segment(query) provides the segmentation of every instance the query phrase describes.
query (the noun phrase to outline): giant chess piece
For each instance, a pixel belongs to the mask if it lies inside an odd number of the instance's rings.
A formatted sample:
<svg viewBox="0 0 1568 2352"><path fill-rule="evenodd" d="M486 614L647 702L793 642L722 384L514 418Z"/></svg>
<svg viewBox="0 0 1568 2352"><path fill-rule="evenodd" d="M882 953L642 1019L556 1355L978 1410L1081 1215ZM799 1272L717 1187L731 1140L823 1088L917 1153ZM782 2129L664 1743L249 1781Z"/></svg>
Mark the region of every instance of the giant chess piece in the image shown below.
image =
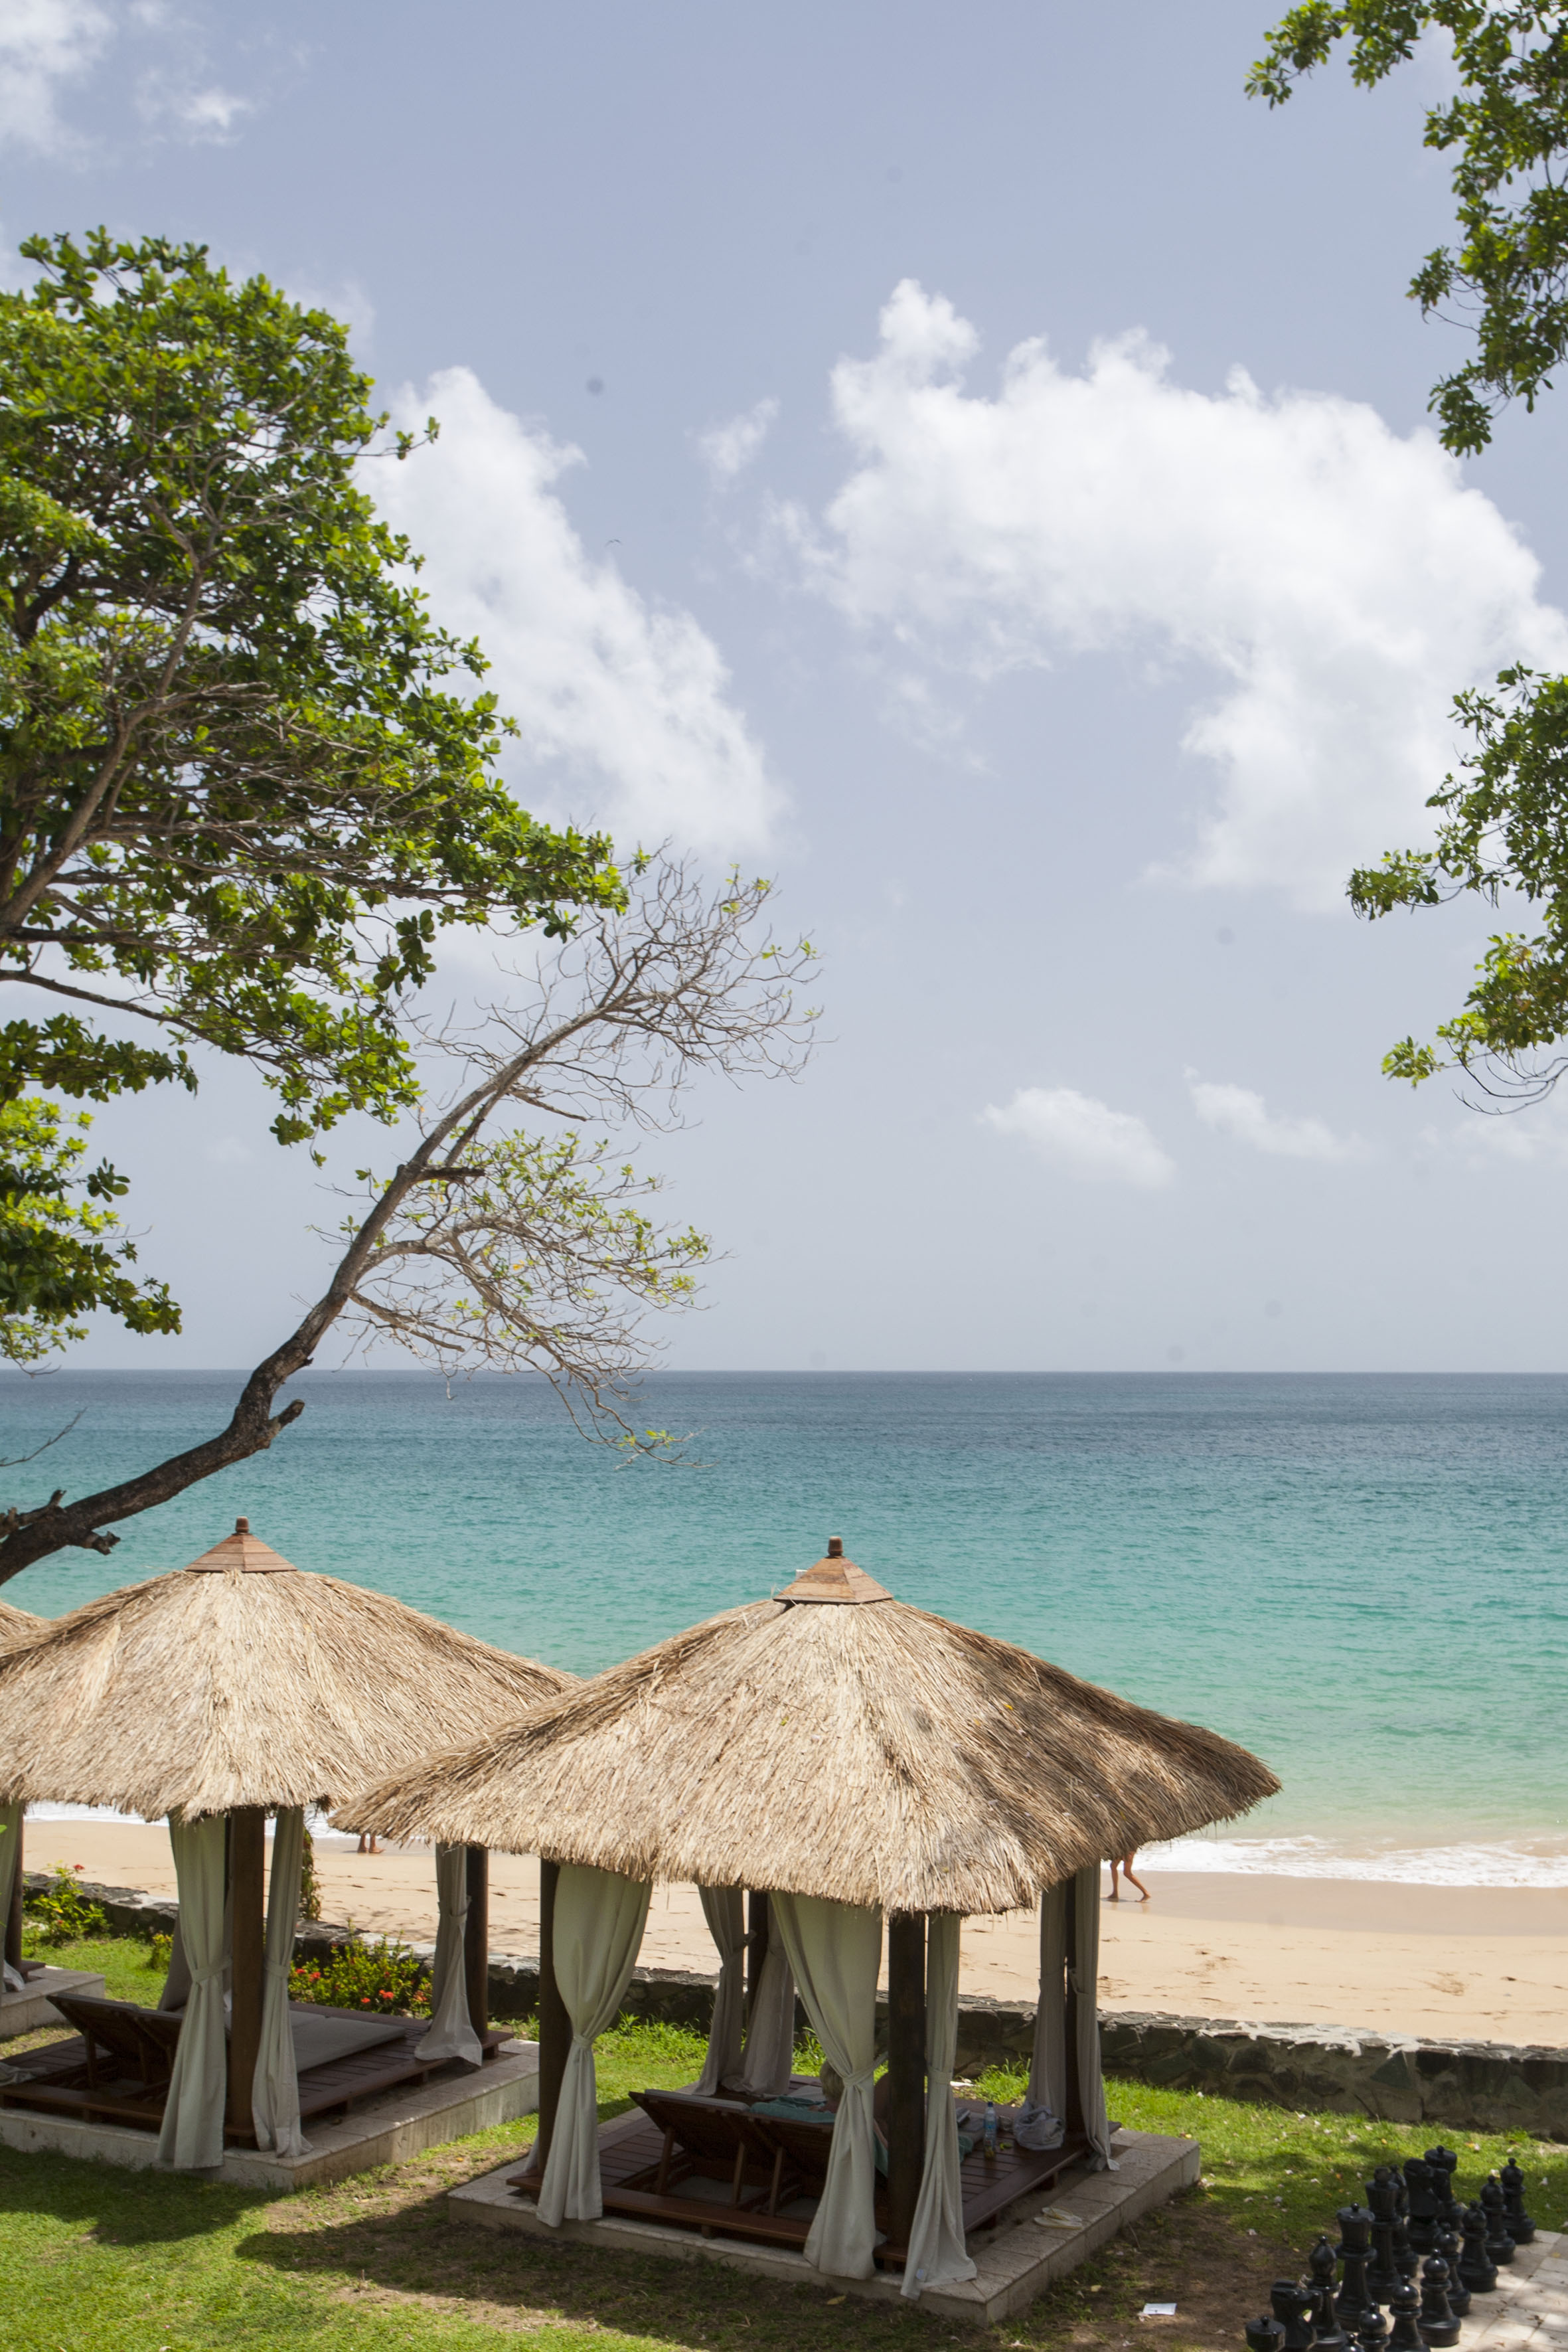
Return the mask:
<svg viewBox="0 0 1568 2352"><path fill-rule="evenodd" d="M1479 2201L1487 2218L1487 2253L1495 2265L1503 2266L1512 2264L1516 2251L1515 2242L1509 2231L1506 2216L1504 2189L1497 2174L1491 2174L1479 2191Z"/></svg>
<svg viewBox="0 0 1568 2352"><path fill-rule="evenodd" d="M1458 2232L1461 2227L1463 2208L1454 2194L1454 2178L1458 2163L1456 2152L1439 2145L1425 2151L1425 2161L1432 2168L1435 2200L1439 2221Z"/></svg>
<svg viewBox="0 0 1568 2352"><path fill-rule="evenodd" d="M1385 2165L1377 2167L1374 2179L1366 2184L1367 2205L1373 2216L1373 2259L1367 2273L1366 2283L1370 2294L1379 2304L1388 2303L1401 2281L1395 2256L1396 2205L1393 2174Z"/></svg>
<svg viewBox="0 0 1568 2352"><path fill-rule="evenodd" d="M1391 2301L1393 2323L1387 2340L1388 2352L1426 2352L1418 2324L1420 2298L1416 2287L1408 2280L1401 2280L1396 2287Z"/></svg>
<svg viewBox="0 0 1568 2352"><path fill-rule="evenodd" d="M1317 2352L1347 2352L1350 2341L1335 2313L1336 2259L1326 2235L1321 2235L1309 2258L1312 2300L1312 2314Z"/></svg>
<svg viewBox="0 0 1568 2352"><path fill-rule="evenodd" d="M1393 2168L1391 2174L1395 2195L1395 2216L1393 2236L1393 2265L1401 2279L1406 2282L1415 2279L1420 2259L1409 2233L1409 2200L1407 2187L1401 2170Z"/></svg>
<svg viewBox="0 0 1568 2352"><path fill-rule="evenodd" d="M1337 2210L1342 2242L1334 2252L1344 2272L1334 2306L1337 2318L1347 2332L1366 2341L1368 2330L1374 2331L1374 2340L1380 2340L1384 2331L1381 2311L1368 2286L1367 2272L1371 2259L1374 2216L1368 2209L1355 2205Z"/></svg>
<svg viewBox="0 0 1568 2352"><path fill-rule="evenodd" d="M1469 2312L1471 2297L1469 2289L1463 2284L1459 2274L1460 2239L1453 2229L1445 2224L1439 2227L1437 2253L1447 2266L1448 2273L1447 2290L1450 2307L1457 2319L1463 2319Z"/></svg>
<svg viewBox="0 0 1568 2352"><path fill-rule="evenodd" d="M1487 2244L1487 2215L1479 2202L1471 2204L1464 2210L1462 2228L1463 2234L1459 2263L1459 2276L1462 2284L1475 2294L1489 2294L1496 2287L1496 2269L1489 2254Z"/></svg>
<svg viewBox="0 0 1568 2352"><path fill-rule="evenodd" d="M1435 2252L1437 2221L1437 2197L1431 2166L1419 2157L1406 2160L1403 2168L1408 2201L1407 2231L1409 2243L1419 2254Z"/></svg>
<svg viewBox="0 0 1568 2352"><path fill-rule="evenodd" d="M1435 2352L1442 2352L1458 2344L1460 2333L1460 2322L1452 2306L1448 2292L1448 2265L1440 2254L1432 2254L1423 2263L1419 2326L1423 2340Z"/></svg>
<svg viewBox="0 0 1568 2352"><path fill-rule="evenodd" d="M1312 2352L1316 2339L1311 2321L1312 2306L1312 2291L1299 2281L1284 2279L1275 2281L1270 2290L1272 2314L1284 2329L1282 2352Z"/></svg>
<svg viewBox="0 0 1568 2352"><path fill-rule="evenodd" d="M1282 2352L1285 2330L1270 2313L1247 2324L1245 2329L1245 2340L1249 2352Z"/></svg>
<svg viewBox="0 0 1568 2352"><path fill-rule="evenodd" d="M1522 2202L1525 2177L1511 2150L1500 2176L1505 2200L1505 2210L1509 2232L1517 2245L1532 2242L1537 2226L1526 2210Z"/></svg>

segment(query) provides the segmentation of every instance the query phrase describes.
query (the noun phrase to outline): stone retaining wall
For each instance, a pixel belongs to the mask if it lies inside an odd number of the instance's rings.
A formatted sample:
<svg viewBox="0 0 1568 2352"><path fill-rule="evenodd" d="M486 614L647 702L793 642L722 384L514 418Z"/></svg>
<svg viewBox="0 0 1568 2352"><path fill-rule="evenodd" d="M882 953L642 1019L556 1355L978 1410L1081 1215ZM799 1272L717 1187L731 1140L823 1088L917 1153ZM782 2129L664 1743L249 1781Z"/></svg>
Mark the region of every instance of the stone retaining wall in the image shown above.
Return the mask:
<svg viewBox="0 0 1568 2352"><path fill-rule="evenodd" d="M1568 2049L1448 2042L1316 2024L1289 2025L1129 2011L1106 2011L1101 2020L1103 2060L1109 2074L1302 2111L1363 2113L1397 2123L1478 2129L1568 2142ZM978 1997L961 1998L956 2071L971 2077L994 2063L1027 2064L1033 2040L1034 2010ZM626 2013L706 2032L711 2016L716 1978L677 1969L638 1968L624 1997ZM80 1882L81 1894L100 1905L112 1929L143 1935L172 1932L178 1911L172 1900ZM489 2011L498 2020L524 2019L538 2010L538 1958L491 1954L489 1963ZM324 1957L351 1934L346 1927L301 1921L296 1949L300 1957ZM41 1890L49 1883L44 1874L28 1872L27 1887ZM414 1944L415 1952L428 1958L434 1947Z"/></svg>

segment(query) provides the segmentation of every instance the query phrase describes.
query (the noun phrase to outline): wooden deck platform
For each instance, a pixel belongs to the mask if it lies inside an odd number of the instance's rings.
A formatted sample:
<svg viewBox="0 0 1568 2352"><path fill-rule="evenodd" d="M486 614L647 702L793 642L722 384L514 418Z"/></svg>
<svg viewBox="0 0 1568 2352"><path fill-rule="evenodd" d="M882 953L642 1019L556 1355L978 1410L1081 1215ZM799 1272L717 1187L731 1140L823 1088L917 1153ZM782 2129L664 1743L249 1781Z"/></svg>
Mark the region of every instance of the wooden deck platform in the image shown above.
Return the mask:
<svg viewBox="0 0 1568 2352"><path fill-rule="evenodd" d="M827 2164L832 2123L754 2116L740 2103L649 2093L646 2105L601 2126L599 2140L603 2211L657 2223L794 2250L803 2247L811 2227ZM965 2237L983 2231L1023 2198L1044 2191L1088 2153L1084 2138L1070 2135L1056 2150L1034 2153L1010 2143L988 2158L978 2147L960 2165ZM905 2249L889 2239L885 2184L879 2177L876 2202L879 2265L902 2270ZM528 2167L507 2179L519 2196L536 2199L539 2176ZM998 2110L1005 2138L1009 2137L1014 2109Z"/></svg>

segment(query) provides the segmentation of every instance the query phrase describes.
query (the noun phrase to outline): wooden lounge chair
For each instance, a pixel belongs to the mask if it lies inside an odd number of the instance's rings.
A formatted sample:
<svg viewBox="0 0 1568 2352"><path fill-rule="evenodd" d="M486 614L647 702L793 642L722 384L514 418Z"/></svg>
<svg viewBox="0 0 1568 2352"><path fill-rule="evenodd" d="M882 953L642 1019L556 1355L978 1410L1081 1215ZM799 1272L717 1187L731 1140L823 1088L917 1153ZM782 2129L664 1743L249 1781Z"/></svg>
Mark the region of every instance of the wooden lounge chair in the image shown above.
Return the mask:
<svg viewBox="0 0 1568 2352"><path fill-rule="evenodd" d="M54 2003L66 2021L77 2027L78 2037L22 2054L12 2069L21 2078L0 2084L0 2104L84 2117L103 2116L156 2130L160 2126L182 2021L181 2014L84 1996L59 1995ZM402 2031L301 2071L298 2077L300 2120L345 2114L353 2104L404 2084L424 2082L446 2062L423 2064L418 2053L430 2021L413 2017L395 2021ZM365 2023L362 2012L308 2005L310 2015ZM232 2144L254 2145L254 2134L246 2125L226 2125L225 2139ZM483 2037L482 2056L492 2060L507 2034L492 2028Z"/></svg>

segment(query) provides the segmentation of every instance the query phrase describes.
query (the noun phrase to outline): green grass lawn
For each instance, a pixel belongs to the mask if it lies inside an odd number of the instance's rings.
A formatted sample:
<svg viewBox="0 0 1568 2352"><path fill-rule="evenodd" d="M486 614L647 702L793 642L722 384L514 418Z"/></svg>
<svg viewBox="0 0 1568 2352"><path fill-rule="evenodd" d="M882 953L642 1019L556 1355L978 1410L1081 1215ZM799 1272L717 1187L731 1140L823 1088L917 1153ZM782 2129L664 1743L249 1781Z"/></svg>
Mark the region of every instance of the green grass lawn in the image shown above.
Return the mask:
<svg viewBox="0 0 1568 2352"><path fill-rule="evenodd" d="M494 2235L448 2221L445 2191L523 2150L535 2128L531 2117L327 2188L282 2196L0 2149L0 2345L5 2352L216 2352L216 2347L308 2347L308 2352L487 2352L528 2336L543 2347L700 2347L702 2352L785 2352L785 2347L934 2347L956 2340L954 2326L919 2312L768 2284L714 2264L648 2260ZM1170 2346L1236 2352L1244 2318L1264 2307L1271 2277L1299 2271L1312 2241L1376 2162L1419 2151L1434 2136L1350 2117L1308 2116L1119 2082L1112 2086L1112 2114L1133 2127L1199 2137L1205 2180L985 2338L990 2347L1115 2352L1156 2333ZM671 2029L628 2025L598 2044L601 2115L622 2112L631 2087L690 2081L700 2062L700 2040ZM115 1937L47 1955L105 1973L110 1992L148 2000L157 1983L133 1940ZM1568 2218L1568 2151L1520 2146L1537 2221L1556 2229ZM1461 2158L1459 2186L1469 2192L1507 2151L1500 2139L1449 2135ZM1144 2300L1176 2299L1177 2319L1138 2326ZM1018 2086L998 2075L981 2086L1000 2095Z"/></svg>

